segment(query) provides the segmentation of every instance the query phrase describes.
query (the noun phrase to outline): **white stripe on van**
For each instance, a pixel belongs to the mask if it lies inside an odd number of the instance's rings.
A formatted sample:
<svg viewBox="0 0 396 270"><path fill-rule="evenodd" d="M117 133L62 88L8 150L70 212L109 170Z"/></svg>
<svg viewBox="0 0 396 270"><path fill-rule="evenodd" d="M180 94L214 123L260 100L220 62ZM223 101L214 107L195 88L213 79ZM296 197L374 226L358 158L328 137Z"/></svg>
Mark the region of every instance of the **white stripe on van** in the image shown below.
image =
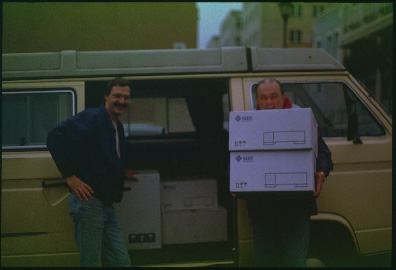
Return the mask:
<svg viewBox="0 0 396 270"><path fill-rule="evenodd" d="M2 192L20 192L35 191L42 191L43 188L17 188L15 189L2 189Z"/></svg>

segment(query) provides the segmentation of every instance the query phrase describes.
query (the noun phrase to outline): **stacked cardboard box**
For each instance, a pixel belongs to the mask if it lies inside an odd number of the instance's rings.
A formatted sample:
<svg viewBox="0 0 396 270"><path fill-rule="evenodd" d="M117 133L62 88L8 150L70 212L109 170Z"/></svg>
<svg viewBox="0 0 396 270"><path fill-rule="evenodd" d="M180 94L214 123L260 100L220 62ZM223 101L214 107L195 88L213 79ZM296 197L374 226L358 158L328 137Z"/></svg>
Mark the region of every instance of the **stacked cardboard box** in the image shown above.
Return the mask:
<svg viewBox="0 0 396 270"><path fill-rule="evenodd" d="M161 224L160 201L160 176L158 171L154 170L144 170L146 171L141 171L136 175L139 181L127 180L125 182L125 188L124 195L121 203L114 204L127 245L127 249L149 249L160 248L162 247Z"/></svg>
<svg viewBox="0 0 396 270"><path fill-rule="evenodd" d="M198 209L217 208L217 181L214 179L183 179L181 180L165 180L161 181L161 208L163 211L172 210L187 210Z"/></svg>
<svg viewBox="0 0 396 270"><path fill-rule="evenodd" d="M230 112L229 127L230 173L230 191L242 197L264 193L288 192L292 191L310 193L314 192L314 173L318 151L317 146L317 124L310 108L299 108L295 109L245 111L236 111Z"/></svg>
<svg viewBox="0 0 396 270"><path fill-rule="evenodd" d="M217 181L214 179L185 179L179 180L161 181L161 207L163 244L179 244L207 242L227 241L227 212L225 208L218 206L217 197Z"/></svg>

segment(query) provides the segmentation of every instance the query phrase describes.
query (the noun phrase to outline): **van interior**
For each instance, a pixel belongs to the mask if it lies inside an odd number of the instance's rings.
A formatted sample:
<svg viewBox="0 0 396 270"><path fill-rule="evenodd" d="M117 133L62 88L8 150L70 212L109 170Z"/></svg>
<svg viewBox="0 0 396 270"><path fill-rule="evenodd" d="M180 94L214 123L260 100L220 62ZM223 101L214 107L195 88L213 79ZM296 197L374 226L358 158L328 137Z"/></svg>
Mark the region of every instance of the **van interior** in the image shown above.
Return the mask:
<svg viewBox="0 0 396 270"><path fill-rule="evenodd" d="M228 79L156 79L154 80L132 80L131 96L129 109L120 119L123 124L127 142L128 159L127 168L137 170L154 169L158 171L160 176L160 181L175 180L182 181L190 179L215 179L217 183L217 200L218 206L226 209L227 217L222 225L227 232L226 238L221 241L192 241L191 243L173 244L162 243L162 248L130 250L132 265L170 264L177 262L235 260L235 219L234 215L235 203L229 191L229 163L228 140ZM85 108L96 107L102 104L106 81L86 81L85 98Z"/></svg>

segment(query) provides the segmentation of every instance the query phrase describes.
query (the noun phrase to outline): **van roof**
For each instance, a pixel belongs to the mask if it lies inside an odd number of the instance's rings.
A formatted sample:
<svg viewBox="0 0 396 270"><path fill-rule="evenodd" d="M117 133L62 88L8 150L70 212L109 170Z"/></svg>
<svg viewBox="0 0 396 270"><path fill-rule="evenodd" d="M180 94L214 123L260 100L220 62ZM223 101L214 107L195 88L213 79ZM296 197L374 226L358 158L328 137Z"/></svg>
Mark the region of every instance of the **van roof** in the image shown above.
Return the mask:
<svg viewBox="0 0 396 270"><path fill-rule="evenodd" d="M325 50L318 48L251 48L251 55L252 71L301 71L324 70L345 70L345 67L338 62L329 54Z"/></svg>
<svg viewBox="0 0 396 270"><path fill-rule="evenodd" d="M77 77L113 76L140 75L203 73L226 73L272 71L301 71L324 70L344 70L346 69L325 51L321 49L289 49L245 47L223 47L214 49L151 50L97 51L78 52L74 50L58 52L26 53L20 53L2 54L2 74L3 80L30 78L54 78Z"/></svg>

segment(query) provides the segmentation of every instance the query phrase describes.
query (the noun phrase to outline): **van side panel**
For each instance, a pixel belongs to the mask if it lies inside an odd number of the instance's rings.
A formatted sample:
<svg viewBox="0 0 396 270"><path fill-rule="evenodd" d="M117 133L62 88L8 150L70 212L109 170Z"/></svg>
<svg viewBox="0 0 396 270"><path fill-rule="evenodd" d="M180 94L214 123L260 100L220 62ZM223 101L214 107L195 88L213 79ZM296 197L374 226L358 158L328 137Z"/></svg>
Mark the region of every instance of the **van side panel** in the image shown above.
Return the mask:
<svg viewBox="0 0 396 270"><path fill-rule="evenodd" d="M9 151L2 151L2 166L1 185L2 189L1 200L1 244L2 266L43 266L43 260L50 266L63 266L70 265L70 262L78 262L78 248L74 239L73 222L68 213L68 200L70 193L48 151L38 151L27 148L15 152ZM43 91L62 88L72 88L77 96L75 110L80 112L84 107L84 82L24 82L20 83L14 82L3 83L3 89L11 90L16 89L26 91ZM61 265L62 260L67 263Z"/></svg>

